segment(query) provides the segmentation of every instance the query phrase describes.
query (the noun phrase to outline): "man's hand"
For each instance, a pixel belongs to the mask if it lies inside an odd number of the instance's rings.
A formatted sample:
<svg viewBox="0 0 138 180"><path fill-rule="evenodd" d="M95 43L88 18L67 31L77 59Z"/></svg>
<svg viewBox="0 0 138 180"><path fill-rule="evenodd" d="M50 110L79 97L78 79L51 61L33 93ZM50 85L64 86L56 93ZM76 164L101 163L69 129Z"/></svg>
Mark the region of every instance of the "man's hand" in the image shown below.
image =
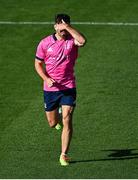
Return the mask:
<svg viewBox="0 0 138 180"><path fill-rule="evenodd" d="M67 26L69 26L69 24L65 23L63 19L62 21L63 22L59 24L55 24L55 26L54 26L56 31L59 31L66 30Z"/></svg>
<svg viewBox="0 0 138 180"><path fill-rule="evenodd" d="M48 77L46 80L45 80L48 86L48 87L52 87L54 85L55 81L56 80L52 80L54 79Z"/></svg>

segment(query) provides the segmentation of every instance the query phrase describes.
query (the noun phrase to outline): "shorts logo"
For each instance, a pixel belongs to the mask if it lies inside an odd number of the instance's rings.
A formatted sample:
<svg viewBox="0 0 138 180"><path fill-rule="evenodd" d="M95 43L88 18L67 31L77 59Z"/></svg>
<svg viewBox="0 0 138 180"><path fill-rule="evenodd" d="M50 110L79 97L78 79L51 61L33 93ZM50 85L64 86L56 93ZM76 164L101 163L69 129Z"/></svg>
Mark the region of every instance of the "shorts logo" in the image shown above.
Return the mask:
<svg viewBox="0 0 138 180"><path fill-rule="evenodd" d="M44 107L46 110L47 106L46 103L44 103Z"/></svg>

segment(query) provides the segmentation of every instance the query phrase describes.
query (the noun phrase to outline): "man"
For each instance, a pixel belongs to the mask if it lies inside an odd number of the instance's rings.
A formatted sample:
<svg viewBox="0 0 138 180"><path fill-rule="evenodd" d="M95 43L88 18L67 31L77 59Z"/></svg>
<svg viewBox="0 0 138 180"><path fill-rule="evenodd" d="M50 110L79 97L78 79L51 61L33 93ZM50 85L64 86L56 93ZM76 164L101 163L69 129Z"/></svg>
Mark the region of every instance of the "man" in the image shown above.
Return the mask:
<svg viewBox="0 0 138 180"><path fill-rule="evenodd" d="M75 81L74 70L73 70L78 53L78 47L84 46L85 42L85 37L70 25L70 17L65 14L57 14L55 18L55 22L54 29L57 32L41 40L37 48L36 55L35 64L35 68L38 74L44 82L44 99L46 116L50 127L60 128L60 123L58 111L59 107L63 108L62 109L62 120L63 126L61 138L62 143L61 144L61 150L60 161L61 165L65 166L69 165L67 153L68 153L70 143L72 135L73 130L72 125L72 117L75 105L76 97L76 86ZM43 67L43 62L46 67L44 72Z"/></svg>

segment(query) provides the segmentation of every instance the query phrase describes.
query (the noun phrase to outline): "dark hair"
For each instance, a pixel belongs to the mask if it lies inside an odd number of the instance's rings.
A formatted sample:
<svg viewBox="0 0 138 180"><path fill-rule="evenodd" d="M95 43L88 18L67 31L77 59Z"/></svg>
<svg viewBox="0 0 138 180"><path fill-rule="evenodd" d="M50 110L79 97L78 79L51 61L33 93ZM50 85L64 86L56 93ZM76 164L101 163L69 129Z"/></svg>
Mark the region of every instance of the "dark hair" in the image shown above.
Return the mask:
<svg viewBox="0 0 138 180"><path fill-rule="evenodd" d="M70 16L66 14L58 14L56 15L55 16L55 23L61 23L63 18L64 21L66 21L64 22L69 24L70 22Z"/></svg>

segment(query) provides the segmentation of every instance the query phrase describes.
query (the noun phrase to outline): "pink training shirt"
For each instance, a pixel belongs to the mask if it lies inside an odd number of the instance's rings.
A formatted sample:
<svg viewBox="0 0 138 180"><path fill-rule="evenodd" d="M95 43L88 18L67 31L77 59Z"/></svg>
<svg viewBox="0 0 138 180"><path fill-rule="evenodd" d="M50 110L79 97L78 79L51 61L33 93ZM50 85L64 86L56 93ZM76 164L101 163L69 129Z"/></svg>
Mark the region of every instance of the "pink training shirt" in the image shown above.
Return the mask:
<svg viewBox="0 0 138 180"><path fill-rule="evenodd" d="M44 61L44 62L46 66L46 71L49 76L50 77L56 81L52 87L48 87L46 82L44 82L44 90L47 91L58 91L70 88L75 88L76 86L75 82L74 69L75 62L77 58L78 54L78 48L74 43L74 39L70 36L65 40L57 40L55 34L53 34L41 40L37 48L36 55L36 59L39 60Z"/></svg>

